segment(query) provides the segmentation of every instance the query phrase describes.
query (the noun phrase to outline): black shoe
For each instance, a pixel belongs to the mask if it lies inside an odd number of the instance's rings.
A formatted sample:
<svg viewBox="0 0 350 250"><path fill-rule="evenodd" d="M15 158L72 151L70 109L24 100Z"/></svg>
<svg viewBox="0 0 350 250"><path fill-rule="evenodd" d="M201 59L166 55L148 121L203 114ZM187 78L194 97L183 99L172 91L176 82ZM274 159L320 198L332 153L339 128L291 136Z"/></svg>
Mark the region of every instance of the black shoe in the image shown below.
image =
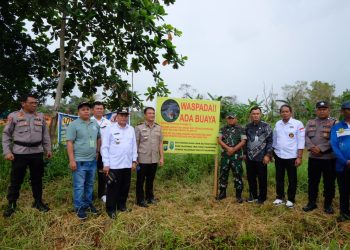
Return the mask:
<svg viewBox="0 0 350 250"><path fill-rule="evenodd" d="M98 210L97 210L95 206L91 205L87 208L87 212L91 213L95 215L96 215L100 214Z"/></svg>
<svg viewBox="0 0 350 250"><path fill-rule="evenodd" d="M241 197L237 197L239 198L236 198L236 202L239 203L243 203L243 199Z"/></svg>
<svg viewBox="0 0 350 250"><path fill-rule="evenodd" d="M250 196L247 200L248 203L251 203L258 202L258 199L253 198L255 197Z"/></svg>
<svg viewBox="0 0 350 250"><path fill-rule="evenodd" d="M87 219L87 217L86 210L83 208L79 208L81 209L78 209L77 213L77 217L81 220L83 220Z"/></svg>
<svg viewBox="0 0 350 250"><path fill-rule="evenodd" d="M140 201L142 202L137 202L137 205L141 207L148 208L149 207L145 201Z"/></svg>
<svg viewBox="0 0 350 250"><path fill-rule="evenodd" d="M336 218L337 222L343 222L349 220L350 220L350 215L349 214L341 213L337 218L337 220Z"/></svg>
<svg viewBox="0 0 350 250"><path fill-rule="evenodd" d="M333 205L329 205L324 207L324 212L327 214L334 214L334 210L332 206Z"/></svg>
<svg viewBox="0 0 350 250"><path fill-rule="evenodd" d="M10 202L5 210L3 214L3 216L7 218L9 217L15 212L16 208L16 202Z"/></svg>
<svg viewBox="0 0 350 250"><path fill-rule="evenodd" d="M309 203L304 207L303 208L304 213L305 212L309 212L317 208L317 205L313 203Z"/></svg>
<svg viewBox="0 0 350 250"><path fill-rule="evenodd" d="M221 188L220 191L219 195L216 197L216 200L221 200L226 198L226 189Z"/></svg>
<svg viewBox="0 0 350 250"><path fill-rule="evenodd" d="M114 211L107 211L107 215L112 219L116 219L117 217L117 213Z"/></svg>
<svg viewBox="0 0 350 250"><path fill-rule="evenodd" d="M35 208L39 210L41 212L48 212L50 209L47 204L43 203L40 199L40 201L35 201L33 204L33 208Z"/></svg>
<svg viewBox="0 0 350 250"><path fill-rule="evenodd" d="M153 205L157 204L157 201L154 199L147 199L147 203L149 204L153 204Z"/></svg>
<svg viewBox="0 0 350 250"><path fill-rule="evenodd" d="M118 211L123 212L131 212L132 210L132 209L125 207L121 207L123 208L118 209Z"/></svg>
<svg viewBox="0 0 350 250"><path fill-rule="evenodd" d="M257 200L257 204L262 205L264 204L265 200Z"/></svg>

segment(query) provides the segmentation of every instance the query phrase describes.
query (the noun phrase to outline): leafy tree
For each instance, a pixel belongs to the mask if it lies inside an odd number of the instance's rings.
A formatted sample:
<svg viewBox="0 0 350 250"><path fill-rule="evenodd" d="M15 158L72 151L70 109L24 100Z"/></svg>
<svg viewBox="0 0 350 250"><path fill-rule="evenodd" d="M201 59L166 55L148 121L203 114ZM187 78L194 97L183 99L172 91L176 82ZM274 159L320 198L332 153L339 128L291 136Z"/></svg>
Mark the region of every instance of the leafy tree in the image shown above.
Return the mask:
<svg viewBox="0 0 350 250"><path fill-rule="evenodd" d="M332 105L334 103L335 99L334 92L335 94L335 85L327 82L317 81L312 81L309 88L307 91L308 96L308 100L314 105L319 101L323 100L328 102Z"/></svg>
<svg viewBox="0 0 350 250"><path fill-rule="evenodd" d="M50 83L44 80L50 75L50 66L51 55L50 51L46 48L47 44L45 41L40 42L25 33L25 25L23 17L24 13L19 10L13 5L12 1L0 1L0 112L8 111L12 111L20 107L18 100L21 96L35 89L39 94L39 100L45 101L45 87ZM44 82L39 85L38 82Z"/></svg>
<svg viewBox="0 0 350 250"><path fill-rule="evenodd" d="M46 90L55 90L51 93L55 98L54 110L58 111L62 97L68 96L76 85L83 94L83 97L91 98L96 92L98 87L103 87L105 98L110 107L121 104L114 101L116 96L123 97L123 101L130 106L132 100L137 100L137 105L142 104L135 93L131 93L130 85L122 78L122 74L127 74L144 69L152 73L156 84L155 91L148 92L147 99L152 100L156 94L167 94L168 92L157 67L162 61L164 65L171 64L175 69L183 65L186 58L177 54L176 48L172 42L173 35L180 36L181 32L169 24L164 23L165 5L173 4L175 0L154 1L150 0L122 0L116 1L86 0L61 0L57 1L43 0L16 1L10 0L9 5L16 9L20 21L19 26L23 28L26 21L31 24L32 37L39 44L54 48L50 57L46 58L51 67L53 77L45 86Z"/></svg>

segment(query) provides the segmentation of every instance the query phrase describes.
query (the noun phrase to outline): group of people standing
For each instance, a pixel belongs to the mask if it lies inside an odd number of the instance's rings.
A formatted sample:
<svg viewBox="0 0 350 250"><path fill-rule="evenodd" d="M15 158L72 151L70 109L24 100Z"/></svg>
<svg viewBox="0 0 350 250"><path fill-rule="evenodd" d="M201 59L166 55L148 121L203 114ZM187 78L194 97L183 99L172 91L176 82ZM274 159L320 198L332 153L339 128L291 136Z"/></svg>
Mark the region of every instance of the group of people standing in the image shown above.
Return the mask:
<svg viewBox="0 0 350 250"><path fill-rule="evenodd" d="M226 199L226 191L230 169L232 169L237 202L242 203L243 182L242 178L243 170L242 161L246 163L247 176L249 187L249 197L247 201L262 204L267 200L267 164L275 160L276 198L272 203L277 206L284 205L290 208L294 208L297 185L297 169L302 163L304 149L306 148L309 154L308 165L308 202L303 209L307 213L317 208L317 199L320 180L323 175L324 193L324 212L328 214L334 214L332 204L335 194L335 180L338 180L340 199L340 212L339 221L350 220L349 206L350 184L350 102L344 102L341 107L341 112L345 119L339 122L330 117L330 107L326 101L318 101L316 105L316 118L308 121L305 128L302 122L293 118L292 106L282 105L280 109L281 120L276 123L274 129L268 124L261 120L262 112L259 106L251 108L250 113L251 122L244 128L238 125L238 121L235 113L228 113L226 117L227 125L220 130L218 141L222 148L221 166L220 171L218 200ZM288 183L287 198L285 199L284 180L287 171Z"/></svg>
<svg viewBox="0 0 350 250"><path fill-rule="evenodd" d="M118 212L132 211L126 205L130 187L131 177L131 171L137 171L136 190L137 205L147 208L151 204L157 204L153 191L153 183L158 166L163 166L164 162L161 127L155 123L155 110L151 106L144 109L145 121L134 128L128 124L129 118L129 109L120 107L110 121L104 117L105 108L103 102L95 102L91 105L85 102L78 105L78 118L70 123L66 132L66 142L70 168L72 172L73 194L73 206L78 218L83 220L87 218L88 213L96 214L100 213L93 204L93 196L96 168L98 175L98 186L97 197L106 203L106 211L109 217L115 218ZM11 175L7 198L9 204L3 213L4 217L9 217L16 211L20 188L22 184L28 167L30 171L30 178L34 200L33 207L42 212L47 212L50 208L42 200L42 179L44 171L44 153L47 158L51 158L51 144L48 129L43 114L36 111L38 103L36 95L27 95L21 101L22 109L10 114L2 135L3 152L7 160L12 161Z"/></svg>
<svg viewBox="0 0 350 250"><path fill-rule="evenodd" d="M274 160L276 171L276 198L272 203L277 206L285 205L289 208L294 208L297 185L297 169L302 163L304 148L308 150L308 204L302 209L306 212L316 209L319 183L322 175L324 186L324 211L329 214L334 213L332 205L335 194L335 181L337 177L340 196L340 212L339 221L350 220L349 200L350 196L350 101L342 103L341 110L344 120L338 122L330 116L330 107L326 101L316 102L316 118L308 121L305 128L302 122L293 118L292 106L282 105L280 109L281 120L276 123L274 129L261 119L262 113L259 106L250 109L251 122L244 128L238 125L238 121L235 113L228 113L226 117L227 125L221 128L217 141L222 148L218 201L226 198L229 170L233 172L237 203L243 203L243 162L245 162L249 187L249 197L246 201L262 204L267 200L267 165ZM163 140L161 127L155 123L155 110L151 106L144 109L145 121L134 128L128 124L129 112L128 108L119 108L116 115L110 120L104 117L104 104L96 101L91 107L89 103L78 104L78 118L69 124L66 133L67 150L73 183L73 206L79 219L86 219L88 213L99 214L93 203L93 194L96 168L98 173L98 188L97 197L106 203L106 211L109 217L115 218L118 212L131 211L126 205L129 192L132 171L137 171L136 190L136 205L146 208L156 202L153 192L153 184L157 168L164 164ZM34 200L33 207L43 212L49 211L49 206L42 201L42 178L44 171L43 157L51 158L51 144L47 126L43 114L36 111L38 103L35 95L27 95L21 101L22 109L10 114L3 131L2 142L4 158L12 162L10 181L7 198L8 205L3 215L9 218L16 210L20 188L29 166L31 183ZM287 199L285 193L285 172L287 172L288 180Z"/></svg>
<svg viewBox="0 0 350 250"><path fill-rule="evenodd" d="M103 117L104 113L104 104L100 102L95 102L92 106L92 111L93 117L90 119L90 114L91 108L89 103L83 103L78 106L78 112L79 118L68 125L67 132L67 150L69 157L69 164L73 174L73 198L74 208L79 219L86 219L88 211L95 214L99 213L93 204L93 194L94 176L97 166L98 172L98 198L102 199L106 204L106 211L109 217L115 218L118 212L127 212L132 211L126 205L130 187L131 177L131 171L137 171L136 192L137 205L147 208L151 204L156 204L153 192L153 184L158 164L162 166L164 162L162 140L162 132L160 126L155 123L155 110L151 107L147 107L144 111L145 121L134 128L128 124L129 118L129 110L126 108L119 108L115 117L110 121ZM144 185L146 189L144 192Z"/></svg>

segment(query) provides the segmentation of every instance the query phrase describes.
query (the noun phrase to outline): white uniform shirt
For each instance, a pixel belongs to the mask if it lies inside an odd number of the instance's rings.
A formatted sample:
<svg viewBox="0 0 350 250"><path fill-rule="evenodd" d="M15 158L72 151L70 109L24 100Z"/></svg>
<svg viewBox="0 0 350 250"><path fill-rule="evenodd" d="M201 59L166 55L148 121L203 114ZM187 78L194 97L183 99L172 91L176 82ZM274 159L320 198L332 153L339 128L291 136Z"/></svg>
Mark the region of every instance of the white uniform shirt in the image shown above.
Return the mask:
<svg viewBox="0 0 350 250"><path fill-rule="evenodd" d="M91 118L92 120L96 120L97 124L99 125L100 129L101 139L103 136L103 134L106 129L110 124L111 126L111 121L107 119L104 117L103 116L101 120L97 120L93 115Z"/></svg>
<svg viewBox="0 0 350 250"><path fill-rule="evenodd" d="M304 149L305 145L305 130L303 125L301 121L291 118L290 117L289 122L285 123L281 120L277 122L273 134L273 145L274 151L277 156L283 159L290 159L297 158L297 153L298 149Z"/></svg>
<svg viewBox="0 0 350 250"><path fill-rule="evenodd" d="M127 125L124 127L120 127L117 122L107 127L103 135L102 140L101 153L103 161L104 166L108 166L112 169L117 169L132 168L132 162L137 160L137 150L136 139L134 129L132 126Z"/></svg>

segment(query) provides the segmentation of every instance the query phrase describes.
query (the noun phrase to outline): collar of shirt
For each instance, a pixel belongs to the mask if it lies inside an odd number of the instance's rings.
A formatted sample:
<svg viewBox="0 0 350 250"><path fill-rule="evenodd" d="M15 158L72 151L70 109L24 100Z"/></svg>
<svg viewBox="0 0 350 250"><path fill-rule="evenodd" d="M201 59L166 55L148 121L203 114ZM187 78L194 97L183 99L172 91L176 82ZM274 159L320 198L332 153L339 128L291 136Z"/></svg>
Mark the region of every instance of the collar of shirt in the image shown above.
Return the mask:
<svg viewBox="0 0 350 250"><path fill-rule="evenodd" d="M149 125L151 124L146 121L144 122L145 126L146 126L150 128L152 128L156 125L155 124L154 122L152 125Z"/></svg>
<svg viewBox="0 0 350 250"><path fill-rule="evenodd" d="M77 118L80 123L87 123L87 121L82 120L79 116L78 118ZM93 123L93 120L90 119L88 122L88 125L89 124Z"/></svg>
<svg viewBox="0 0 350 250"><path fill-rule="evenodd" d="M126 129L130 126L127 124L123 127L120 126L119 123L116 123L116 126L121 129Z"/></svg>

